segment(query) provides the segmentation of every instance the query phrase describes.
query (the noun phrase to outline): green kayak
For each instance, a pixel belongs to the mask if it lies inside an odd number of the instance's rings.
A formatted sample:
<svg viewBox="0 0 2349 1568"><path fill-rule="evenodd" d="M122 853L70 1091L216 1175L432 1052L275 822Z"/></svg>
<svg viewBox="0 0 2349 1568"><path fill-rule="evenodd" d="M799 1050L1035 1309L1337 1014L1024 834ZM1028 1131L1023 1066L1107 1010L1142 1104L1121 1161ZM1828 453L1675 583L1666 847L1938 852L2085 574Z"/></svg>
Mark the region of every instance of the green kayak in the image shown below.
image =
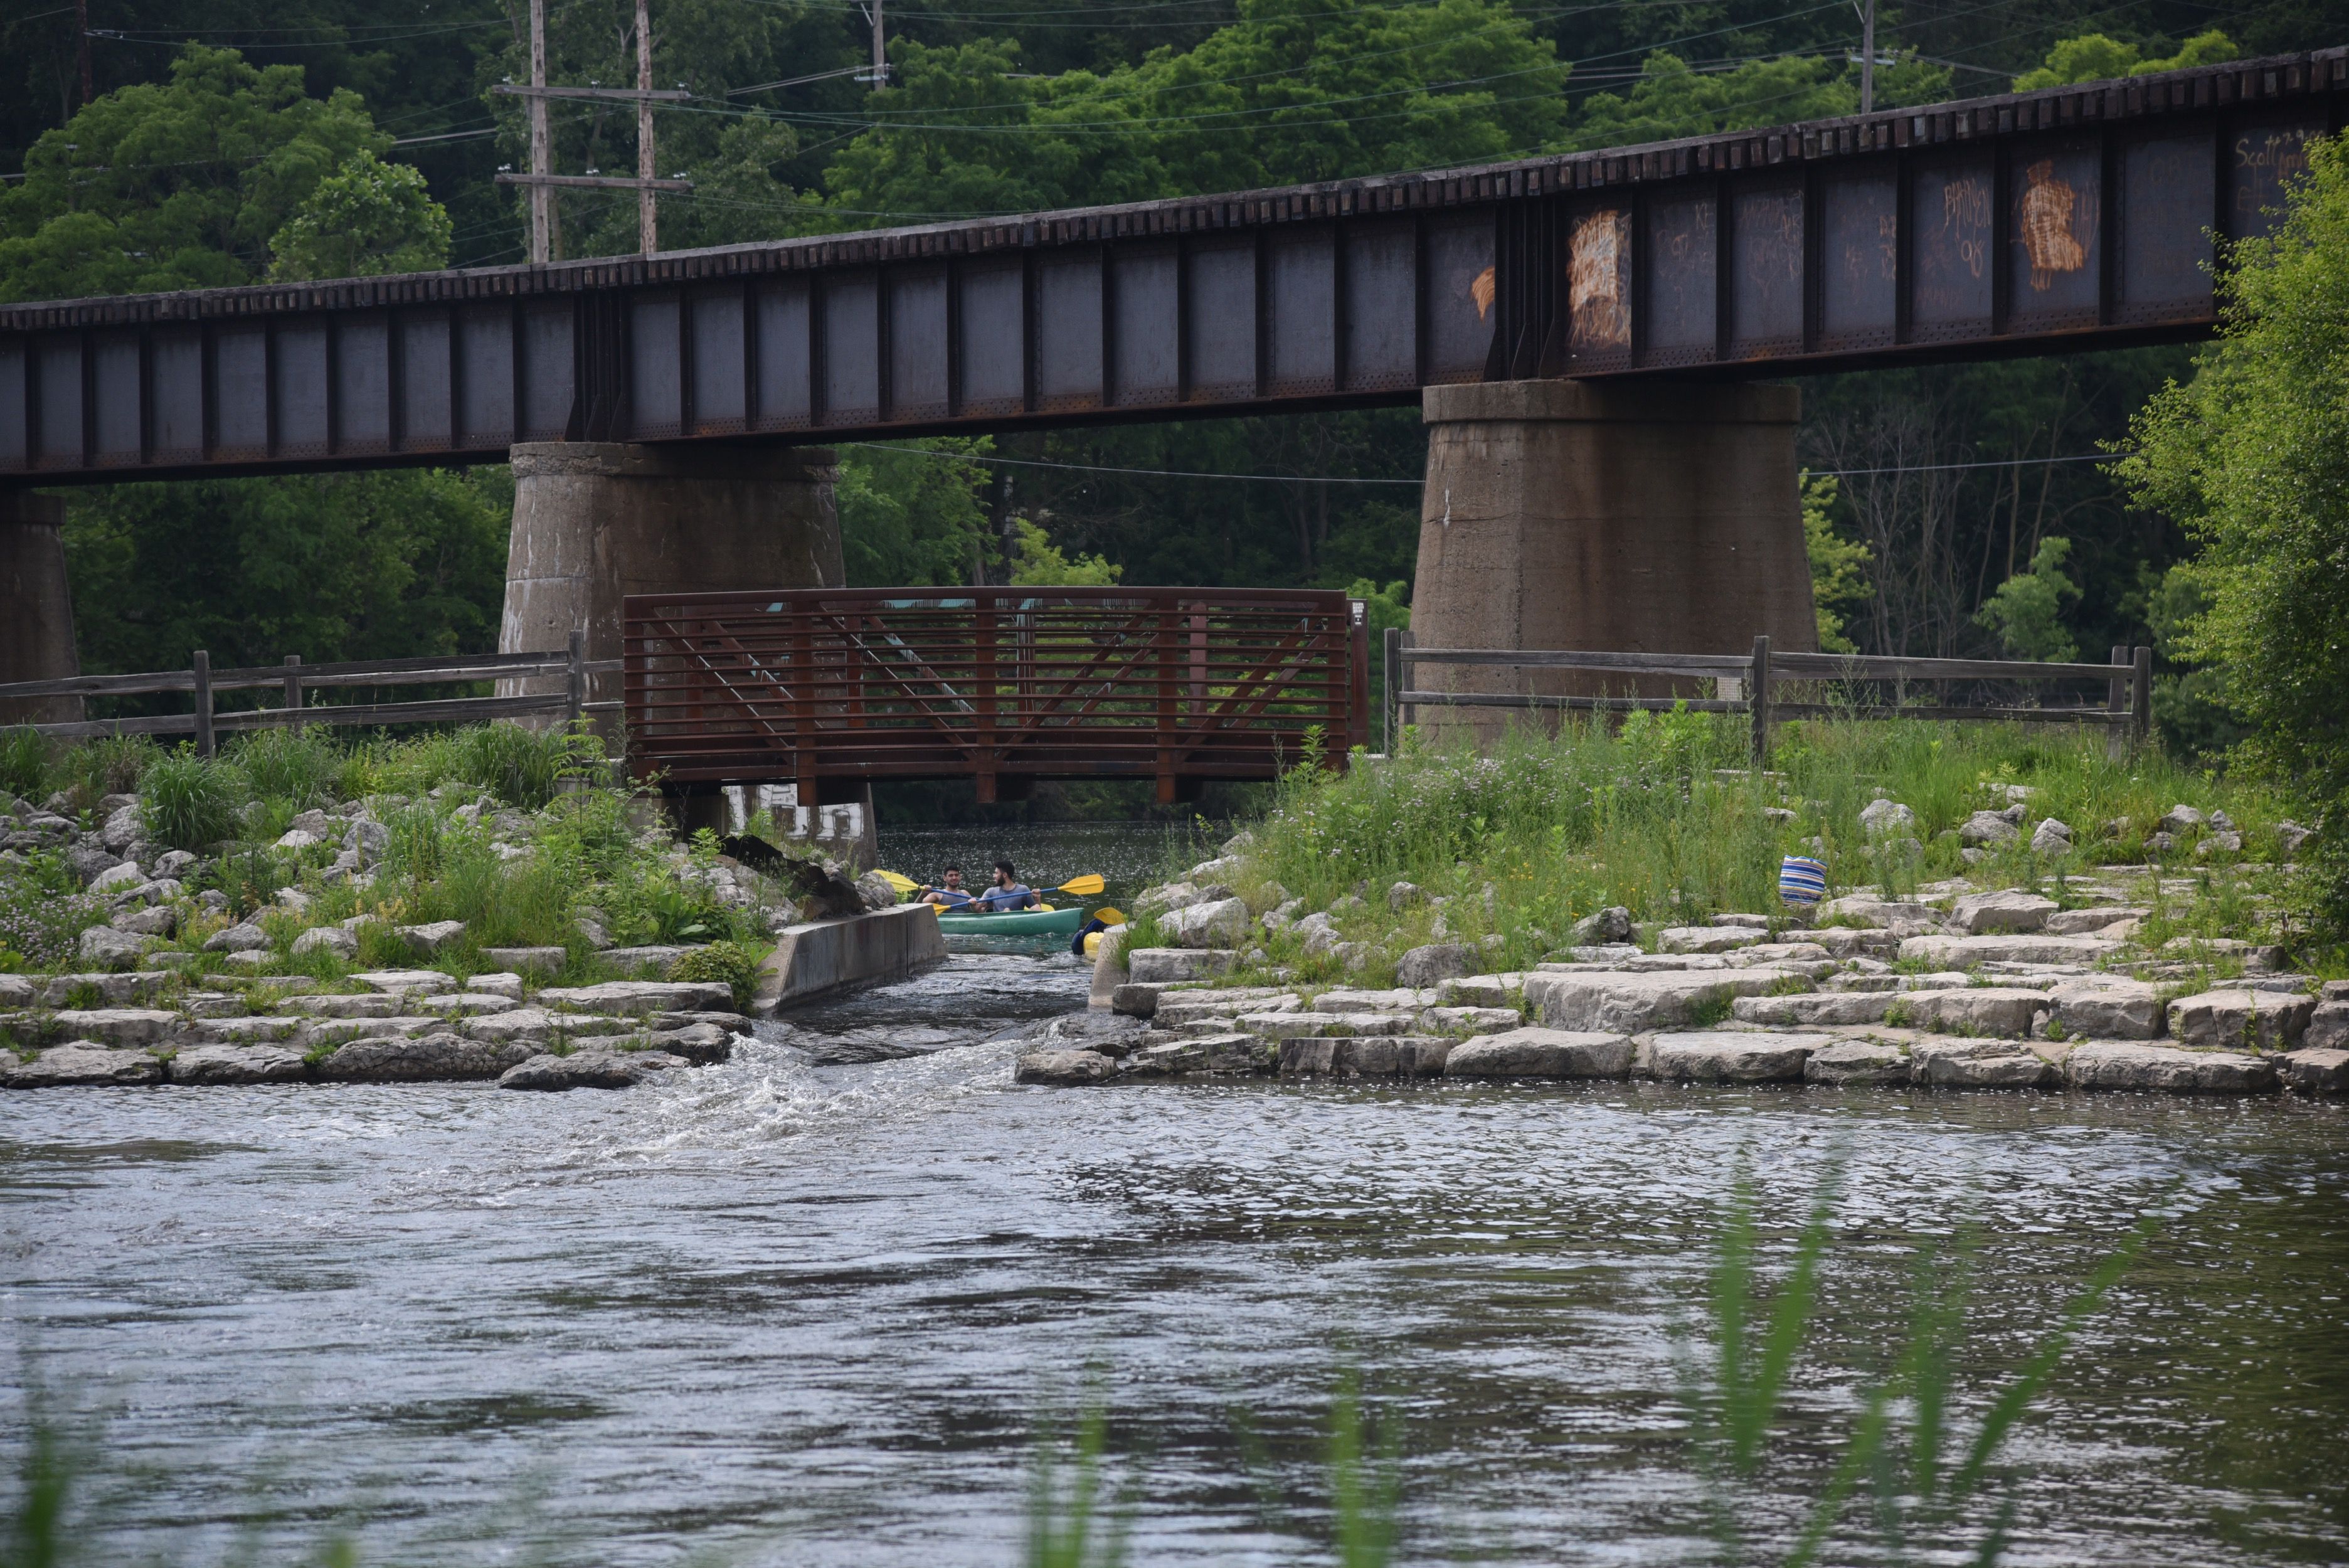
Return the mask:
<svg viewBox="0 0 2349 1568"><path fill-rule="evenodd" d="M1080 930L1088 916L1082 907L971 913L941 911L938 918L943 934L964 935L1070 935Z"/></svg>

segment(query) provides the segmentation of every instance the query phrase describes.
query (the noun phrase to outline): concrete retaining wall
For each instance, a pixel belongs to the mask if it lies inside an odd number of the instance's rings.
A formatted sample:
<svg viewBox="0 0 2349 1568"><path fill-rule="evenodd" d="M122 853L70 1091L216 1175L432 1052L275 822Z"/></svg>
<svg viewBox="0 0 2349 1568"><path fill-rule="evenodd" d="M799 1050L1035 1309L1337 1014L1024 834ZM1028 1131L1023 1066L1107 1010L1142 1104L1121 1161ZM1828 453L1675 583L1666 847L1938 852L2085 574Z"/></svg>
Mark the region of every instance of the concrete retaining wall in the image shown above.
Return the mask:
<svg viewBox="0 0 2349 1568"><path fill-rule="evenodd" d="M762 1015L832 994L905 977L942 962L947 955L934 905L905 905L844 919L803 923L786 928L763 965L755 1009Z"/></svg>

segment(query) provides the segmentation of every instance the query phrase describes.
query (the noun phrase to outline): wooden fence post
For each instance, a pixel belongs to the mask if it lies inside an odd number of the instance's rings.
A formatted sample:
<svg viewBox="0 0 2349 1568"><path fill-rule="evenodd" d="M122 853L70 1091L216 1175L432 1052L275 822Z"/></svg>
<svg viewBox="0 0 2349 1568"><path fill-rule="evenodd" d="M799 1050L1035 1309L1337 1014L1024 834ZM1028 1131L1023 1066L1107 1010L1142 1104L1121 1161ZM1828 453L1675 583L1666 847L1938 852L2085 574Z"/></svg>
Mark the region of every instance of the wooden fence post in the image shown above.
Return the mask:
<svg viewBox="0 0 2349 1568"><path fill-rule="evenodd" d="M567 651L565 721L567 727L576 724L583 715L586 700L585 635L584 630L574 628L568 634Z"/></svg>
<svg viewBox="0 0 2349 1568"><path fill-rule="evenodd" d="M1397 677L1401 689L1410 690L1411 662L1402 657L1402 653L1415 647L1415 634L1409 628L1399 632L1397 664ZM1398 698L1398 723L1393 744L1399 748L1404 738L1404 732L1416 723L1416 705L1401 705Z"/></svg>
<svg viewBox="0 0 2349 1568"><path fill-rule="evenodd" d="M2152 650L2147 646L2137 646L2134 651L2132 687L2132 739L2137 746L2143 746L2149 740L2151 717L2150 706L2150 687Z"/></svg>
<svg viewBox="0 0 2349 1568"><path fill-rule="evenodd" d="M210 758L215 755L216 746L213 724L213 700L208 651L197 650L192 653L191 663L194 683L194 731L197 751L201 757Z"/></svg>
<svg viewBox="0 0 2349 1568"><path fill-rule="evenodd" d="M1394 756L1398 744L1397 701L1402 686L1402 630L1389 627L1382 634L1381 747L1386 755Z"/></svg>
<svg viewBox="0 0 2349 1568"><path fill-rule="evenodd" d="M2108 759L2119 761L2132 742L2128 731L2134 727L2132 688L2134 684L2134 663L2132 649L2127 645L2116 645L2110 650L2110 663L2117 667L2108 685L2106 707L2116 717L2106 728ZM2129 716L2127 724L2121 723L2122 716Z"/></svg>
<svg viewBox="0 0 2349 1568"><path fill-rule="evenodd" d="M1754 766L1758 769L1767 768L1771 746L1771 644L1768 635L1757 635L1754 642L1749 676L1748 703L1753 729L1752 748Z"/></svg>

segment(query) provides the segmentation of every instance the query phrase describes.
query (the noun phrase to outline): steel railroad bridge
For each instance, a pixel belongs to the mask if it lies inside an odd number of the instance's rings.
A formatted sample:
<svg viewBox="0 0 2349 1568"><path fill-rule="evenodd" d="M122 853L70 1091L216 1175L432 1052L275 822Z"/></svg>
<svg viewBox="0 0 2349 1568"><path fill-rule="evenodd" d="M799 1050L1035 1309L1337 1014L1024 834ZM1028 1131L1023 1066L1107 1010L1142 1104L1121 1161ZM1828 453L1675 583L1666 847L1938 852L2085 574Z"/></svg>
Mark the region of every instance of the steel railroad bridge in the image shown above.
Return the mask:
<svg viewBox="0 0 2349 1568"><path fill-rule="evenodd" d="M2349 50L2334 49L2022 94L1475 168L616 259L0 307L0 682L77 675L57 500L33 486L429 463L512 462L517 489L501 652L556 650L582 631L604 707L624 697L647 755L685 788L790 780L809 806L884 778L969 776L984 799L1015 796L1038 776L1147 777L1171 799L1208 778L1262 777L1305 748L1363 739L1360 610L1338 595L1191 588L845 592L828 443L895 436L1421 403L1429 442L1412 630L1423 647L1743 655L1759 635L1790 654L1816 646L1796 480L1797 393L1771 380L1817 371L2188 340L2214 330L2213 243L2267 232L2313 139L2339 129L2349 98ZM1432 676L1454 695L1576 696L1578 676L1466 662Z"/></svg>
<svg viewBox="0 0 2349 1568"><path fill-rule="evenodd" d="M503 459L516 442L824 440L1413 402L1432 385L1535 378L1733 378L2194 338L2213 330L2210 239L2263 232L2311 139L2339 128L2349 90L2349 51L2335 49L1954 103L1483 167L636 257L0 307L0 481L46 483Z"/></svg>

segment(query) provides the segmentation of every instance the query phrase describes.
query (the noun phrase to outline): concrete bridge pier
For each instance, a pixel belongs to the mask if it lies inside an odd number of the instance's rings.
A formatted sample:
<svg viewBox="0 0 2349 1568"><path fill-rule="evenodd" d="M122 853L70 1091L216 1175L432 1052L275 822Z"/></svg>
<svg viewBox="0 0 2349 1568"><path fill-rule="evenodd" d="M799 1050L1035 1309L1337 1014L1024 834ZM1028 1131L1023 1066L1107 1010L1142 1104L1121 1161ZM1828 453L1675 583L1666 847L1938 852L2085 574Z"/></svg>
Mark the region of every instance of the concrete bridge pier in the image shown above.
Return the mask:
<svg viewBox="0 0 2349 1568"><path fill-rule="evenodd" d="M1789 652L1816 649L1816 620L1801 519L1795 444L1800 395L1790 387L1691 385L1612 388L1558 379L1433 386L1423 396L1430 438L1412 624L1417 646L1746 654L1759 634ZM1415 689L1623 696L1712 695L1667 680L1455 665L1420 665L1412 677ZM1471 734L1482 744L1528 716L1521 710L1420 707L1416 721L1433 739Z"/></svg>
<svg viewBox="0 0 2349 1568"><path fill-rule="evenodd" d="M60 531L65 511L64 498L21 490L0 490L0 683L56 679L80 674L71 601ZM0 724L79 722L86 717L81 697L67 696L0 702Z"/></svg>
<svg viewBox="0 0 2349 1568"><path fill-rule="evenodd" d="M834 497L835 461L829 449L566 442L518 444L510 449L516 492L499 650L504 652L562 650L574 629L585 629L592 660L617 659L622 654L622 599L631 593L842 585L844 578ZM558 678L499 683L500 696L562 689ZM591 680L589 702L619 699L621 680L614 674Z"/></svg>

